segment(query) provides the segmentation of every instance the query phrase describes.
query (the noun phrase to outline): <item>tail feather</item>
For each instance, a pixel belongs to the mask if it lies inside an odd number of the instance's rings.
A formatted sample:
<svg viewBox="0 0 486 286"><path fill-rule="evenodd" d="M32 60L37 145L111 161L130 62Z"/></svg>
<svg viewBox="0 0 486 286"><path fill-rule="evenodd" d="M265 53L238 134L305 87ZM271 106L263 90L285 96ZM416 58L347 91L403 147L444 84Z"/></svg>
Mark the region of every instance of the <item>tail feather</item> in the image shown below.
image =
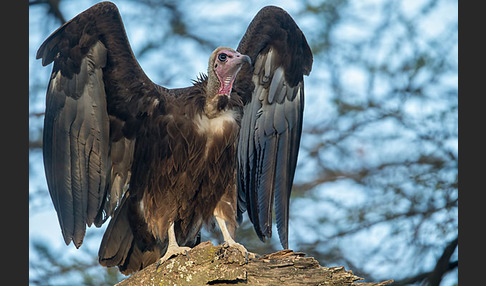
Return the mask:
<svg viewBox="0 0 486 286"><path fill-rule="evenodd" d="M127 192L124 197L120 205L115 212L111 219L103 237L98 254L99 258L99 263L104 266L111 267L117 266L120 272L127 275L140 270L149 265L157 261L165 252L167 246L166 242L160 243L148 231L145 221L139 211L135 200L129 197L129 192Z"/></svg>

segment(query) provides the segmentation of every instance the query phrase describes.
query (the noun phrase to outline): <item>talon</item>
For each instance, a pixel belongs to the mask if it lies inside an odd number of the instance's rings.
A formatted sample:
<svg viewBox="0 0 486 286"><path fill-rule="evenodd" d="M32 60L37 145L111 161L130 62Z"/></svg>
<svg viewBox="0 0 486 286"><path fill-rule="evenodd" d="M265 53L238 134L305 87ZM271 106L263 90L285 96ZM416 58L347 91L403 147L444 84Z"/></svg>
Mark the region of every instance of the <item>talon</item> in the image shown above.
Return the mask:
<svg viewBox="0 0 486 286"><path fill-rule="evenodd" d="M174 224L172 223L168 231L168 235L169 243L166 252L163 257L158 260L157 265L157 269L162 264L173 256L176 256L180 254L184 254L185 253L189 261L188 250L192 249L189 247L182 247L177 244L176 238L174 230Z"/></svg>
<svg viewBox="0 0 486 286"><path fill-rule="evenodd" d="M160 260L158 260L156 264L156 272L158 272L159 268L161 265L162 264Z"/></svg>
<svg viewBox="0 0 486 286"><path fill-rule="evenodd" d="M187 258L188 261L189 259L188 251L191 249L188 247L175 247L173 246L168 248L164 256L162 258L161 257L157 263L157 268L166 261L170 259L171 257L176 256L181 254L185 254Z"/></svg>

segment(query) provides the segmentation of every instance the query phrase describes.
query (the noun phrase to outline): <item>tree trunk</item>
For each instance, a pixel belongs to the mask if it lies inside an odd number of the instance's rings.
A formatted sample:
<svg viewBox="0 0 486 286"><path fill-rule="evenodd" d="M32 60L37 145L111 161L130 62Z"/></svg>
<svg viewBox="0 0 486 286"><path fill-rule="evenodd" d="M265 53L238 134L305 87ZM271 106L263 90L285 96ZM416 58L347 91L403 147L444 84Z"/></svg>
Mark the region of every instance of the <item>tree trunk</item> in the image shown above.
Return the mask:
<svg viewBox="0 0 486 286"><path fill-rule="evenodd" d="M260 257L247 260L238 249L222 245L215 246L208 240L200 244L188 252L188 256L180 255L166 261L157 268L155 263L134 274L116 285L118 286L147 285L344 285L369 286L374 285L378 286L390 284L393 280L389 280L379 283L352 283L363 279L352 274L352 271L347 271L342 267L322 267L313 257L305 257L304 253L295 252L287 249Z"/></svg>

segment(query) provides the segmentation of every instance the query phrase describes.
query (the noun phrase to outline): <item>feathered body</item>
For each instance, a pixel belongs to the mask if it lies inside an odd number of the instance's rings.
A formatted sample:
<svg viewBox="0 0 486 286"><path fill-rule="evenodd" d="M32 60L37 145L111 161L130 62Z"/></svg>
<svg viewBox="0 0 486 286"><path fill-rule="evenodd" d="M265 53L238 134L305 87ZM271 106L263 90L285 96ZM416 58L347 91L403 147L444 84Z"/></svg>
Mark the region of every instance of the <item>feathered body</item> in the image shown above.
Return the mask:
<svg viewBox="0 0 486 286"><path fill-rule="evenodd" d="M101 242L99 260L104 266L118 266L122 273L129 274L170 255L199 243L201 227L216 218L226 240L240 247L233 239L238 220L246 210L261 240L271 236L272 207L275 203L279 236L283 246L287 247L288 212L291 187L295 170L302 126L303 98L303 76L311 71L312 55L303 34L289 15L281 9L271 6L263 8L251 23L237 49L219 47L209 57L207 76L200 76L190 88L168 89L154 83L146 76L133 55L116 5L102 1L75 17L55 31L40 47L37 55L44 65L55 62L47 92L43 152L48 188L56 210L66 244L73 241L77 248L82 244L87 225L101 226L111 215L110 222Z"/></svg>
<svg viewBox="0 0 486 286"><path fill-rule="evenodd" d="M158 116L154 109L154 114L142 120L141 129L135 144L135 152L140 155L134 158L130 194L139 200L143 215L147 218L149 229L159 237L165 237L170 222L174 221L179 222L184 236L193 239L199 230L202 223L207 222L212 218L215 207L225 193L236 194L235 182L236 148L236 139L238 138L241 107L241 100L234 94L230 100L218 99L224 103L218 103L219 113L213 118L209 118L204 111L206 99L204 86L206 81L197 83L193 89L183 96L172 96L166 102L166 112L170 115ZM168 205L177 207L166 208ZM233 226L237 223L233 219ZM158 142L155 147L153 142Z"/></svg>

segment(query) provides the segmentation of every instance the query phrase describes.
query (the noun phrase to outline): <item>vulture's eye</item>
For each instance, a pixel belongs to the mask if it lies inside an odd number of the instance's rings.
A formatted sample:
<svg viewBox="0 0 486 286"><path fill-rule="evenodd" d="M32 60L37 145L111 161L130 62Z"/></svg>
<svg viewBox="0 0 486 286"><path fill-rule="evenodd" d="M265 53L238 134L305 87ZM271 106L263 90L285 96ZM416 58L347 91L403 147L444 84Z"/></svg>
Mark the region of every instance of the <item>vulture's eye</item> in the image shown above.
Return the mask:
<svg viewBox="0 0 486 286"><path fill-rule="evenodd" d="M220 62L224 62L226 61L228 56L226 55L228 54L222 53L218 55L218 60L222 61Z"/></svg>

